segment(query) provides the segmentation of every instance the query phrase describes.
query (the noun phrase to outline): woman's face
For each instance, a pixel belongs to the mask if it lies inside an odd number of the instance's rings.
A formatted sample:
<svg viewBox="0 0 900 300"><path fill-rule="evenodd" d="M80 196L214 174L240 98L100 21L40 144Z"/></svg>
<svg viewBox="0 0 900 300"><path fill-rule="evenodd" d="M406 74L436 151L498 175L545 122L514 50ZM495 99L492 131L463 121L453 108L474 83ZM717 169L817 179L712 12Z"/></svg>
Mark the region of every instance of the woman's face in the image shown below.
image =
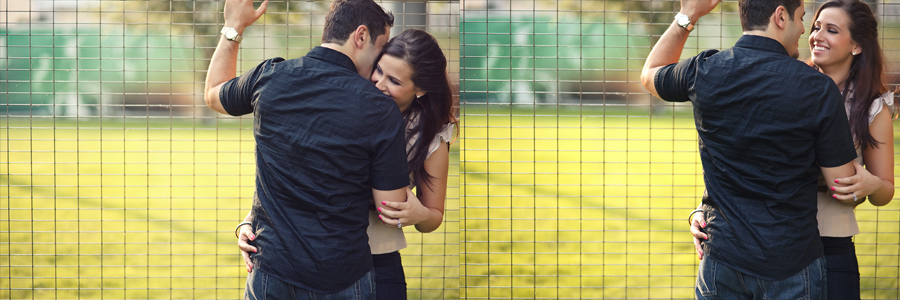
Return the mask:
<svg viewBox="0 0 900 300"><path fill-rule="evenodd" d="M377 63L374 71L371 76L371 80L377 88L395 100L401 111L405 111L410 105L417 95L420 96L426 94L415 86L411 79L413 72L411 66L404 61L391 55L383 55Z"/></svg>
<svg viewBox="0 0 900 300"><path fill-rule="evenodd" d="M850 21L848 16L842 9L834 7L823 9L819 14L818 19L814 20L814 24L810 33L809 40L809 44L812 57L812 62L821 68L825 69L835 66L841 66L845 65L848 70L852 62L853 52L861 52L860 48L853 40L849 29Z"/></svg>

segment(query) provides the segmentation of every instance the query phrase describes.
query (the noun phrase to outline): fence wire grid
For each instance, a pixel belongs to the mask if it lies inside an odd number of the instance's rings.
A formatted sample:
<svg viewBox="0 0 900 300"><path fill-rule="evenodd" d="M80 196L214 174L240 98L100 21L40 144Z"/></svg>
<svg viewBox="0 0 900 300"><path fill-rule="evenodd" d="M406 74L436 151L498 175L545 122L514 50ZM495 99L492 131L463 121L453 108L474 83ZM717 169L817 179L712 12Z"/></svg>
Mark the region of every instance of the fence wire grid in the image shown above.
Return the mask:
<svg viewBox="0 0 900 300"><path fill-rule="evenodd" d="M680 1L551 1L529 0L485 1L463 1L460 13L462 133L461 154L461 297L468 299L691 299L699 262L690 238L687 216L699 204L704 186L691 105L666 103L648 93L640 84L640 73L648 53L680 8ZM862 299L898 299L900 200L884 207L861 205L856 211L862 233L854 238L861 270ZM742 33L735 0L726 0L700 21L689 38L681 58L689 58L706 49L731 47ZM867 1L876 11L879 24L879 39L894 77L900 64L900 1ZM801 60L809 58L808 27L821 1L805 3L807 32L800 39ZM897 87L897 77L890 84Z"/></svg>
<svg viewBox="0 0 900 300"><path fill-rule="evenodd" d="M698 263L685 222L704 189L690 104L668 104L650 96L640 85L639 74L647 54L679 8L678 1L622 1L469 0L465 1L377 1L398 16L394 34L408 27L424 28L438 38L450 61L450 76L460 89L461 139L453 145L445 222L437 232L426 234L406 231L410 246L402 251L410 299L691 299ZM187 1L0 0L0 93L4 107L0 137L0 283L0 299L241 299L246 274L234 243L233 228L249 211L254 185L252 119L214 115L202 102L202 88L208 62L218 38L223 1ZM266 15L246 31L238 63L240 73L270 56L299 57L318 44L328 1L271 1ZM900 204L895 200L885 207L861 206L856 211L862 233L855 237L864 299L900 299ZM683 59L708 48L729 48L741 34L736 1L727 0L698 23L682 54ZM879 18L879 40L893 76L900 68L900 0L869 1ZM822 1L806 1L807 23ZM801 37L801 60L809 57L805 35Z"/></svg>
<svg viewBox="0 0 900 300"><path fill-rule="evenodd" d="M4 127L0 132L0 293L1 299L242 299L247 273L237 248L233 230L250 210L254 189L255 167L252 117L237 118L213 113L203 102L203 86L208 64L219 38L224 0L122 1L0 0L0 120ZM459 299L459 198L458 147L453 145L444 222L437 231L426 234L407 229L408 248L401 250L410 299ZM266 14L245 31L238 62L238 75L269 57L297 58L319 44L330 0L302 1L271 0ZM376 1L395 14L394 36L406 28L423 28L436 37L446 55L454 87L459 86L458 1Z"/></svg>

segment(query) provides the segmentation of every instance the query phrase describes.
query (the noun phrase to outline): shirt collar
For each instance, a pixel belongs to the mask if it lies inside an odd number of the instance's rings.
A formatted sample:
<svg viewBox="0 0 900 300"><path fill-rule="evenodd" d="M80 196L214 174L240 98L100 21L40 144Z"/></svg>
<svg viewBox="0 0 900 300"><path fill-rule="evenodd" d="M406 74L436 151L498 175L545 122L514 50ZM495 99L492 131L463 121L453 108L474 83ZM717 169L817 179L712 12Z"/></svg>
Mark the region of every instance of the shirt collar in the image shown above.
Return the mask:
<svg viewBox="0 0 900 300"><path fill-rule="evenodd" d="M306 56L326 61L348 69L356 73L357 69L354 63L347 55L336 50L320 46L316 46L306 54Z"/></svg>
<svg viewBox="0 0 900 300"><path fill-rule="evenodd" d="M787 51L781 43L774 39L768 37L753 35L742 35L736 43L734 47L748 48L760 50L773 52L785 55L789 55Z"/></svg>

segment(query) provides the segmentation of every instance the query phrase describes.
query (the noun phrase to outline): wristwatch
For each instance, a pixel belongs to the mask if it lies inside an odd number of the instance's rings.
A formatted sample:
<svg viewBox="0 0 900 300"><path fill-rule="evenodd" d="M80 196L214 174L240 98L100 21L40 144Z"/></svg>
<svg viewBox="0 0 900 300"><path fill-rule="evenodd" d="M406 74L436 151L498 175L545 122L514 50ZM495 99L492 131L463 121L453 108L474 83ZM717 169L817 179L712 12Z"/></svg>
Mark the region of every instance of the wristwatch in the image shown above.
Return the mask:
<svg viewBox="0 0 900 300"><path fill-rule="evenodd" d="M229 27L222 27L224 28L220 31L224 36L226 39L240 43L243 37L239 34L235 28Z"/></svg>
<svg viewBox="0 0 900 300"><path fill-rule="evenodd" d="M692 31L694 27L690 20L688 16L679 12L675 15L674 19L675 19L678 25L684 28L690 32Z"/></svg>

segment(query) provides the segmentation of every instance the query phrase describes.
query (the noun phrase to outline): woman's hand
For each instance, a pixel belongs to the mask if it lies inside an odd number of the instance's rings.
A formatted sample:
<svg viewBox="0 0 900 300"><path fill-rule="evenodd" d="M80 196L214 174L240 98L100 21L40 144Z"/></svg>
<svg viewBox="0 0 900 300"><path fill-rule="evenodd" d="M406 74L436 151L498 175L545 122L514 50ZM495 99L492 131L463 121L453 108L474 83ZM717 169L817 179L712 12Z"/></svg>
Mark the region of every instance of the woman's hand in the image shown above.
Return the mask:
<svg viewBox="0 0 900 300"><path fill-rule="evenodd" d="M429 219L431 210L423 205L417 197L411 190L407 189L407 201L403 202L394 202L388 201L382 202L383 208L377 208L380 214L379 217L386 226L391 227L399 227L398 224L402 226L416 225Z"/></svg>
<svg viewBox="0 0 900 300"><path fill-rule="evenodd" d="M253 233L251 225L247 224L241 226L238 236L238 245L241 251L242 256L245 264L247 268L248 273L252 271L253 265L250 259L250 252L257 253L257 248L249 243L256 239L256 237Z"/></svg>
<svg viewBox="0 0 900 300"><path fill-rule="evenodd" d="M839 178L834 180L841 185L831 188L834 192L833 197L841 204L854 207L861 203L865 198L873 193L883 185L882 179L872 174L860 164L855 161L853 163L856 170L856 174L849 177Z"/></svg>
<svg viewBox="0 0 900 300"><path fill-rule="evenodd" d="M702 247L702 240L708 240L708 235L702 230L706 228L705 216L703 212L694 213L691 221L691 232L693 236L693 240L695 248L698 254L699 259L702 260L704 255Z"/></svg>

